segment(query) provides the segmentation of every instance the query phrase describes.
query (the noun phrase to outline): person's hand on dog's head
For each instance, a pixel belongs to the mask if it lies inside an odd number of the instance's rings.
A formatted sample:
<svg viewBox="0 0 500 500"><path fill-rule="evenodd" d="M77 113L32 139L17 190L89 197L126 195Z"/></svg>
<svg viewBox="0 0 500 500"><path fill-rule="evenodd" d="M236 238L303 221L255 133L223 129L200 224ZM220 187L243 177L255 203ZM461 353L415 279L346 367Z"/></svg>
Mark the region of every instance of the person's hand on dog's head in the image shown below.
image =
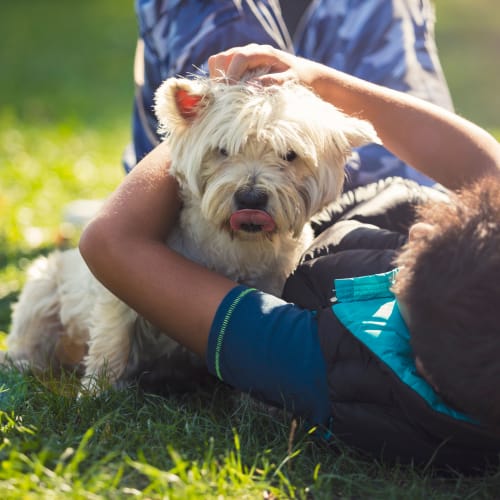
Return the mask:
<svg viewBox="0 0 500 500"><path fill-rule="evenodd" d="M280 84L288 80L301 80L298 70L297 57L268 45L249 44L243 47L235 47L211 56L208 60L209 73L211 78L219 78L224 77L229 83L241 81L247 75L253 73L264 73L251 79L263 85L267 85Z"/></svg>

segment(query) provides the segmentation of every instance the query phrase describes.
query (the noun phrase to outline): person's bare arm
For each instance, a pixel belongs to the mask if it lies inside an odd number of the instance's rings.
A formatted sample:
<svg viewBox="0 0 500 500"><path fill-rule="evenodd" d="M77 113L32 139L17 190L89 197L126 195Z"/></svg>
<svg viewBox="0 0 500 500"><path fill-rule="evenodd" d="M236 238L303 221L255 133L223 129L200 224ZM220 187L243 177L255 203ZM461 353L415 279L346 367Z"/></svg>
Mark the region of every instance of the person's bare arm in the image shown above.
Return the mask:
<svg viewBox="0 0 500 500"><path fill-rule="evenodd" d="M237 284L186 259L165 246L165 239L177 216L180 204L176 181L168 175L169 160L166 145L161 144L136 166L106 203L100 213L84 230L80 243L80 250L90 269L104 285L140 314L144 316L186 347L203 356L206 348L209 331L217 308L224 296Z"/></svg>
<svg viewBox="0 0 500 500"><path fill-rule="evenodd" d="M210 74L215 77L225 74L228 79L237 80L248 71L264 68L267 74L257 79L267 84L278 83L291 78L297 79L309 86L325 100L351 114L371 121L384 145L402 160L449 188L458 188L484 175L500 175L500 144L483 129L453 113L418 98L365 81L309 60L303 59L271 47L252 44L245 47L234 48L213 56L209 60Z"/></svg>

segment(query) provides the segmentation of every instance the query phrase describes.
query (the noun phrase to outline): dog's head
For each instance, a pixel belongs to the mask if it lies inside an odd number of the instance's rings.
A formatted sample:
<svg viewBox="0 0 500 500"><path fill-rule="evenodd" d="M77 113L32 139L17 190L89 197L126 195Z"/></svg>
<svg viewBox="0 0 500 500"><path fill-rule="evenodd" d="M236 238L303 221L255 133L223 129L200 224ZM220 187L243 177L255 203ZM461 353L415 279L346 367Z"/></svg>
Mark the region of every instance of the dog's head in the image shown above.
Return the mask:
<svg viewBox="0 0 500 500"><path fill-rule="evenodd" d="M347 116L335 107L325 102L304 86L294 82L273 86L263 87L248 83L230 85L225 82L199 78L194 80L170 78L162 84L156 94L156 113L160 123L160 131L171 146L172 164L171 173L179 180L183 198L199 204L203 217L239 237L269 237L276 233L285 232L298 236L306 222L341 192L344 179L344 166L353 148L378 140L374 129L368 122Z"/></svg>

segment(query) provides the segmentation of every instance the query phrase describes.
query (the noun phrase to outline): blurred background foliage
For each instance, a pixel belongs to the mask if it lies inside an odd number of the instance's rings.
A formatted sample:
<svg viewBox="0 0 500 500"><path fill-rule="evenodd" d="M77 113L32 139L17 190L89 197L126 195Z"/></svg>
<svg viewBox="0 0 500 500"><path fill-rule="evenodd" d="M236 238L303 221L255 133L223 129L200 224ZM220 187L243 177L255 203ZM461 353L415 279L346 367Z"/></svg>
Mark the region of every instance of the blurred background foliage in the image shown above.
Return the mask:
<svg viewBox="0 0 500 500"><path fill-rule="evenodd" d="M500 139L500 2L496 0L435 0L436 21L436 37L441 61L452 95L456 110L460 114L486 128Z"/></svg>
<svg viewBox="0 0 500 500"><path fill-rule="evenodd" d="M31 257L59 245L68 235L61 223L65 206L75 198L97 199L105 197L122 178L121 154L130 137L130 117L133 93L132 62L137 32L133 0L89 0L78 2L62 0L0 0L0 30L2 37L0 48L0 331L7 330L11 304L22 284L24 270ZM435 4L437 16L436 30L441 59L458 113L478 123L500 137L499 57L500 41L500 2L496 0L437 0Z"/></svg>

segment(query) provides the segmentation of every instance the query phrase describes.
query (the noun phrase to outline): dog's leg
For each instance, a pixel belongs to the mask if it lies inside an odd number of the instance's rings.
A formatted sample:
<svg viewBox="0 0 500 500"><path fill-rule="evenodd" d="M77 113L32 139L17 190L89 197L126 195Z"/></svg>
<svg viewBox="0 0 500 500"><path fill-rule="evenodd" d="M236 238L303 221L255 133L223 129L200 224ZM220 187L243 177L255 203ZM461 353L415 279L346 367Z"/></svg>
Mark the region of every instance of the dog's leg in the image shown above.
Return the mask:
<svg viewBox="0 0 500 500"><path fill-rule="evenodd" d="M80 255L77 249L63 252L54 252L47 257L42 257L34 261L28 269L27 280L18 301L13 308L12 327L7 339L7 352L0 360L3 364L10 362L22 370L31 368L39 372L52 371L56 373L61 369L73 371L81 369L88 339L88 324L94 296L95 280Z"/></svg>
<svg viewBox="0 0 500 500"><path fill-rule="evenodd" d="M53 254L47 258L43 257L33 262L28 271L28 279L13 310L11 331L7 337L7 352L2 357L2 364L13 363L20 371L32 368L38 371L45 371L52 367L54 360L54 352L58 341L65 332L59 316L60 308L60 299L58 291L59 254Z"/></svg>
<svg viewBox="0 0 500 500"><path fill-rule="evenodd" d="M93 394L99 394L103 382L116 387L126 368L130 352L131 338L137 316L135 312L108 291L102 288L99 293L92 314L93 323L90 327L90 336L88 353L85 359L85 374L82 381L83 388Z"/></svg>

